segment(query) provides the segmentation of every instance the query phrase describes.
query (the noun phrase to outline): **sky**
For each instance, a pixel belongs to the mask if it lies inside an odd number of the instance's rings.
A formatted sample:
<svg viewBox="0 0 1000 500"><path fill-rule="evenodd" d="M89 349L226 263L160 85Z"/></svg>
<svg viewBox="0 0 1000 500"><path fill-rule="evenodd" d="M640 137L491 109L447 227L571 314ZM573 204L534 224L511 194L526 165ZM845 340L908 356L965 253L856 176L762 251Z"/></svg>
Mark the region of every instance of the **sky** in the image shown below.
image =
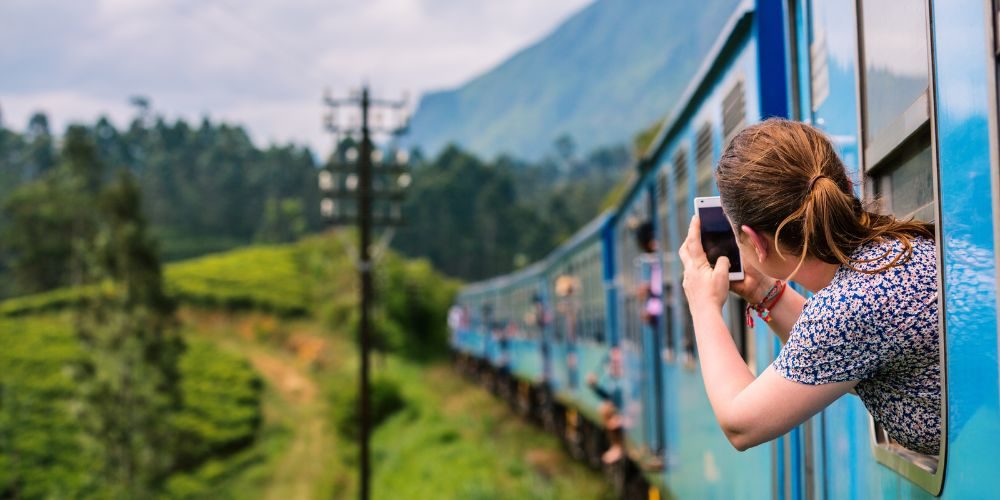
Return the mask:
<svg viewBox="0 0 1000 500"><path fill-rule="evenodd" d="M423 92L458 86L547 34L563 20L592 0L4 0L0 0L0 105L5 127L22 130L33 111L46 111L56 132L70 122L92 122L102 113L123 127L135 113L127 101L133 94L150 97L155 114L199 122L202 116L244 124L258 145L292 142L308 145L323 155L330 148L331 138L322 129L324 89L329 88L334 96L345 96L366 80L377 95L395 99L407 94L412 107Z"/></svg>

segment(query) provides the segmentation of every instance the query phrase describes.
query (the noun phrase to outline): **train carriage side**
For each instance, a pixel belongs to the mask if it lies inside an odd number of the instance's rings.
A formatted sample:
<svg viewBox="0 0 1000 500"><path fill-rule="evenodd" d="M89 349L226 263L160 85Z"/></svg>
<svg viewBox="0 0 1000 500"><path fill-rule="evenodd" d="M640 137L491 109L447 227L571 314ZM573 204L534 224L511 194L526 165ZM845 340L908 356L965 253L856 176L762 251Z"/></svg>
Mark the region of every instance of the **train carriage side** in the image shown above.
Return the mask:
<svg viewBox="0 0 1000 500"><path fill-rule="evenodd" d="M544 383L543 362L541 345L544 321L538 309L541 301L544 284L542 273L544 262L539 262L510 276L505 289L508 305L505 331L507 346L507 359L511 374L523 387Z"/></svg>
<svg viewBox="0 0 1000 500"><path fill-rule="evenodd" d="M655 428L645 429L643 439L652 444L661 435L663 471L646 471L651 482L680 498L759 498L774 495L785 498L782 485L793 477L790 469L801 465L781 449L800 445L791 441L802 431L797 430L772 445L760 446L742 453L735 450L718 427L705 391L698 365L694 333L682 287L682 269L675 252L685 237L693 210L693 197L717 195L713 174L714 165L728 139L746 124L758 121L765 116L783 116L788 112L783 90L787 82L771 61L762 67L761 60L784 42L769 33L760 37L766 26L782 26L783 13L780 2L743 3L730 21L708 59L660 133L654 151L643 161L645 192L655 194L651 207L661 246L665 327L658 337L646 335L642 349L659 353L661 398L647 398L641 405L661 410ZM745 328L742 303L731 299L724 310L735 343L752 371L757 374L770 363L778 350L770 332ZM646 206L640 188L631 204ZM646 378L656 376L647 367L643 367ZM650 386L654 383L640 378L637 382ZM655 410L646 409L646 415L656 415ZM629 343L623 340L623 352Z"/></svg>
<svg viewBox="0 0 1000 500"><path fill-rule="evenodd" d="M863 198L882 200L882 209L903 216L913 215L937 222L941 280L942 340L945 434L940 457L921 456L888 440L855 396L842 398L807 423L771 444L746 452L762 454L755 467L743 465L715 426L698 374L683 362L694 357L683 296L675 293L672 304L676 314L666 338L675 353L665 355L666 463L663 479L678 496L719 497L771 496L782 498L902 496L979 496L995 494L1000 459L997 448L989 445L1000 430L998 394L995 231L997 208L996 44L992 33L993 4L975 8L974 2L840 2L815 0L784 3L781 11L790 21L793 90L788 96L788 112L828 131L857 180ZM667 248L675 248L684 236L693 196L712 193L710 166L731 132L733 103L746 104L748 122L781 109L767 93L780 84L752 81L755 67L764 81L775 76L763 68L764 58L777 59L784 51L768 51L758 32L748 34L744 55L727 60L727 49L711 65L729 69L707 72L708 77L686 120L683 111L672 120L654 157L658 172L660 230ZM756 372L769 364L779 347L766 329L738 332L735 340ZM680 285L679 267L669 251L665 255L667 296ZM725 83L742 60L746 67L740 83ZM760 1L756 7L773 8L773 2ZM889 41L916 40L903 46ZM742 85L744 103L735 92Z"/></svg>
<svg viewBox="0 0 1000 500"><path fill-rule="evenodd" d="M629 457L642 468L648 468L659 459L662 443L655 431L657 425L656 404L652 403L659 395L653 376L657 350L653 346L653 336L657 335L646 312L649 280L657 255L639 248L638 232L643 225L652 224L650 183L640 180L635 185L620 208L613 233L615 246L614 283L618 292L615 305L623 370L621 383L622 403L620 409L624 422L625 442Z"/></svg>
<svg viewBox="0 0 1000 500"><path fill-rule="evenodd" d="M577 414L598 426L602 425L597 412L601 401L586 382L588 374L600 375L607 367L609 351L615 336L607 328L605 266L605 241L602 235L612 219L609 215L602 215L583 228L567 242L549 256L546 274L546 284L551 322L549 347L551 354L551 366L550 389L555 397L572 414L571 419Z"/></svg>
<svg viewBox="0 0 1000 500"><path fill-rule="evenodd" d="M798 0L790 6L794 22L797 98L794 108L799 118L825 130L835 141L865 200L881 199L882 209L900 216L912 215L936 222L940 286L943 437L939 456L918 455L897 445L883 434L857 398L845 396L826 409L809 437L818 474L808 496L864 498L873 496L978 498L995 495L1000 487L1000 451L994 446L1000 427L996 275L996 233L998 206L996 73L998 48L993 31L997 2L923 0L838 2L830 0Z"/></svg>
<svg viewBox="0 0 1000 500"><path fill-rule="evenodd" d="M455 348L460 352L474 359L485 359L485 328L481 311L484 292L480 284L464 287L457 299L457 303L461 308L465 317L456 333Z"/></svg>

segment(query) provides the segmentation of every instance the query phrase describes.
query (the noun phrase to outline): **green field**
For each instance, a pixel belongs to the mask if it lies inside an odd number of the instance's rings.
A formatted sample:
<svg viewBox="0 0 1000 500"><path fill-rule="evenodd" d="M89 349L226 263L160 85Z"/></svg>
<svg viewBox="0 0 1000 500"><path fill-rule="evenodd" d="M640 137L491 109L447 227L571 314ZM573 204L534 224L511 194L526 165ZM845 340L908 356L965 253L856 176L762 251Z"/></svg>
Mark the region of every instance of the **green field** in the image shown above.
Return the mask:
<svg viewBox="0 0 1000 500"><path fill-rule="evenodd" d="M291 245L253 247L167 266L167 288L180 304L180 328L188 346L181 360L183 409L169 417L181 451L179 465L162 487L163 498L311 499L357 497L356 445L351 435L358 359L351 333L355 324L355 279L342 239L326 236ZM382 306L375 311L385 352L375 356L373 372L381 390L374 396L385 417L373 436L374 498L599 498L609 495L602 477L567 458L557 441L518 418L486 392L463 381L426 349L442 343L444 312L455 284L436 276L427 264L387 256L382 263L380 283ZM91 467L80 451L80 428L74 419L72 366L81 353L73 333L71 308L79 304L87 289L57 291L0 303L0 498L12 492L24 498L101 496ZM408 325L431 325L414 335Z"/></svg>
<svg viewBox="0 0 1000 500"><path fill-rule="evenodd" d="M70 314L51 314L0 321L0 387L3 391L0 419L0 492L16 491L25 498L99 496L102 486L93 482L92 464L88 463L80 445L80 428L73 408L74 394L73 365L82 355L72 331ZM262 416L260 403L261 379L244 358L222 351L213 343L197 338L189 338L187 349L181 360L183 409L169 416L179 455L178 467L192 471L176 473L177 493L200 491L197 476L201 467L214 458L226 456L253 445Z"/></svg>

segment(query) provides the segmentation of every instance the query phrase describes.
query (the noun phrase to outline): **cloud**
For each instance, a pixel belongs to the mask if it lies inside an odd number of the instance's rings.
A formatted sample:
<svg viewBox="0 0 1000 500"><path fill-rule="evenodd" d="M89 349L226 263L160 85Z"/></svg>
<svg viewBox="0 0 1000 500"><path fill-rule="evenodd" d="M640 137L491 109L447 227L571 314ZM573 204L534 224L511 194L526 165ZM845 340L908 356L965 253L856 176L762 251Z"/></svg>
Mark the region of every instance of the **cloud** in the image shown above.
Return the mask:
<svg viewBox="0 0 1000 500"><path fill-rule="evenodd" d="M329 143L320 130L320 96L327 85L342 95L365 79L379 92L394 98L407 90L414 96L425 91L455 86L502 61L513 52L537 39L591 0L509 0L504 2L459 0L301 0L282 2L272 0L6 0L0 3L0 101L7 125L21 126L33 109L46 109L57 128L69 121L87 120L104 110L120 121L129 116L127 97L138 93L152 97L155 110L194 120L206 113L246 124L256 139L305 142L324 152Z"/></svg>

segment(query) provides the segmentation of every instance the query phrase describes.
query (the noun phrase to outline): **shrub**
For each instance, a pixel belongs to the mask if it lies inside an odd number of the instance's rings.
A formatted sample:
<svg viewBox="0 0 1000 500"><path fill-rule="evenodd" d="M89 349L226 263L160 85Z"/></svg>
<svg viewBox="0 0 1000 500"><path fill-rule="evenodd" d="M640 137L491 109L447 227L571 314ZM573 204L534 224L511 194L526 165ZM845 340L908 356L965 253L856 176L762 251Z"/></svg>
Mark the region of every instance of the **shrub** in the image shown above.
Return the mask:
<svg viewBox="0 0 1000 500"><path fill-rule="evenodd" d="M407 404L403 396L398 383L389 379L381 377L372 380L370 387L370 406L371 420L370 427L372 431L394 414L406 408ZM354 441L358 438L360 431L358 423L360 422L358 393L357 383L350 388L342 387L332 395L332 406L336 426L341 435Z"/></svg>

